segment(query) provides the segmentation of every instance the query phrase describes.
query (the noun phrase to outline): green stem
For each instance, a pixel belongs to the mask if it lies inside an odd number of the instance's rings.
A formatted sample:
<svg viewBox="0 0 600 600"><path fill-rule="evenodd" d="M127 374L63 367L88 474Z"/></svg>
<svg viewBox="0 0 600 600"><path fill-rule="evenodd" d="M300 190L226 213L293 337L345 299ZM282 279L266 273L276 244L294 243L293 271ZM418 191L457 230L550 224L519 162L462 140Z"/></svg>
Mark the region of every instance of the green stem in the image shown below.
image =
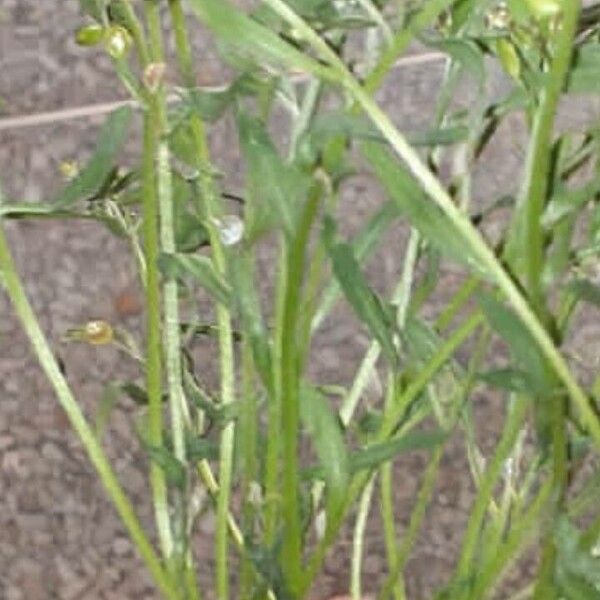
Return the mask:
<svg viewBox="0 0 600 600"><path fill-rule="evenodd" d="M381 466L380 471L380 487L381 509L381 517L383 525L384 537L388 565L388 569L392 569L398 560L398 548L396 539L397 537L395 523L393 496L393 461L388 461ZM390 374L388 378L385 410L389 410L396 396L397 387L397 379L394 375ZM397 579L393 587L396 600L403 600L405 596L403 589L404 587L403 583Z"/></svg>
<svg viewBox="0 0 600 600"><path fill-rule="evenodd" d="M16 270L3 229L0 227L0 273L11 301L44 371L54 389L60 403L98 473L125 526L159 588L168 599L179 600L179 594L156 554L135 514L132 506L125 494L92 429L88 424L81 410L76 402L44 335L28 300Z"/></svg>
<svg viewBox="0 0 600 600"><path fill-rule="evenodd" d="M522 198L522 210L515 211L515 232L523 224L522 237L518 242L518 253L526 247L525 278L529 295L534 309L543 316L545 312L545 302L541 279L543 269L545 250L545 241L541 218L545 205L548 189L554 120L558 103L569 68L580 9L580 0L569 0L562 3L562 11L561 26L557 35L555 51L541 96L539 108L535 116L533 129L529 145L525 182Z"/></svg>
<svg viewBox="0 0 600 600"><path fill-rule="evenodd" d="M367 520L371 503L375 479L373 474L364 488L359 502L357 515L353 537L353 547L351 567L351 580L350 584L351 600L362 600L361 581L361 572L364 543L364 538L366 530Z"/></svg>
<svg viewBox="0 0 600 600"><path fill-rule="evenodd" d="M282 551L283 569L288 587L293 597L299 597L302 572L302 535L300 519L298 449L299 427L299 392L300 378L297 334L300 316L301 294L305 262L305 255L311 229L323 191L319 183L315 182L306 202L295 237L289 244L287 250L287 264L281 328L277 333L281 350L281 360L282 395L281 402L282 412L283 460L285 467L282 479L282 506L286 519Z"/></svg>
<svg viewBox="0 0 600 600"><path fill-rule="evenodd" d="M216 574L216 584L218 599L223 600L229 597L228 538L229 510L233 465L233 455L235 432L235 422L230 420L221 431L219 468L220 482L217 503L215 546ZM196 165L200 173L200 186L202 194L203 206L208 228L213 261L218 272L222 274L226 272L226 256L213 220L219 214L220 208L211 173L213 172L204 124L196 114L190 118L190 127L196 153ZM228 309L219 303L216 308L219 339L220 373L221 385L221 401L224 405L231 404L235 399L235 367L232 324ZM179 65L187 85L191 86L195 84L190 46L180 0L170 0L169 7L175 33L176 47Z"/></svg>
<svg viewBox="0 0 600 600"><path fill-rule="evenodd" d="M272 357L273 377L273 389L269 399L267 419L267 434L264 481L265 498L264 523L264 541L267 546L272 547L274 543L278 518L280 511L279 481L280 467L280 457L282 442L280 433L282 418L282 393L283 377L281 371L281 361L283 336L274 336ZM275 331L282 331L288 266L285 254L285 243L282 238L280 244L278 262L278 278L275 296Z"/></svg>
<svg viewBox="0 0 600 600"><path fill-rule="evenodd" d="M142 172L143 206L143 225L144 255L147 273L145 290L146 294L146 389L148 397L148 442L157 449L163 446L162 422L161 329L160 281L158 267L159 244L158 231L158 210L156 194L154 160L157 144L157 135L151 114L147 111L144 117L144 142ZM154 508L161 548L164 557L169 557L173 550L173 543L168 509L167 488L164 471L154 460L150 463L150 478L153 495Z"/></svg>

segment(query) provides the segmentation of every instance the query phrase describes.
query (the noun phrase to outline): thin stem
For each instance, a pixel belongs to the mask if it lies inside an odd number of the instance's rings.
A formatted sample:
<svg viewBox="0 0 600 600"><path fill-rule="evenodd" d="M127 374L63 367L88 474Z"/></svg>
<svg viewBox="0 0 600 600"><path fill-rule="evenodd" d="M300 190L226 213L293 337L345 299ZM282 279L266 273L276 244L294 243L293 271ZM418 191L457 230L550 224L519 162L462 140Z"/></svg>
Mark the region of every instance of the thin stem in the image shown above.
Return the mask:
<svg viewBox="0 0 600 600"><path fill-rule="evenodd" d="M525 277L533 308L543 316L545 303L541 280L545 253L545 241L541 218L548 190L552 144L553 125L558 103L569 68L580 9L581 0L569 0L562 3L562 11L561 26L556 37L556 47L541 95L539 108L534 118L534 125L529 145L524 187L522 197L522 210L515 211L515 232L523 224L522 237L518 241L518 253L526 244L525 263Z"/></svg>
<svg viewBox="0 0 600 600"><path fill-rule="evenodd" d="M398 561L393 496L393 461L388 461L381 466L380 471L380 487L381 509L381 517L383 525L384 537L388 567L391 568ZM389 374L388 377L385 409L388 410L394 401L396 395L397 379L393 374ZM403 582L397 581L394 587L394 593L396 600L404 599Z"/></svg>
<svg viewBox="0 0 600 600"><path fill-rule="evenodd" d="M220 600L226 600L229 596L228 539L229 507L233 466L233 454L235 434L235 422L230 420L221 431L219 469L220 483L217 501L216 533L215 538L216 580L217 594ZM218 272L224 274L226 270L226 256L213 220L218 215L220 208L211 173L213 172L204 124L196 114L190 118L190 127L195 148L196 165L200 173L200 186L202 194L203 212L206 216L213 261ZM235 399L235 364L233 346L233 334L230 314L226 307L219 303L216 307L219 338L221 393L221 401L224 405L231 404ZM170 0L169 7L175 33L177 54L180 68L187 85L194 86L193 62L180 0Z"/></svg>
<svg viewBox="0 0 600 600"><path fill-rule="evenodd" d="M300 380L297 338L301 301L300 295L304 271L306 249L312 224L316 215L323 188L316 182L307 199L295 238L291 242L287 250L287 266L281 330L277 332L281 347L282 409L283 459L285 467L282 479L282 506L286 519L282 551L283 569L289 589L294 597L299 597L302 566L302 538L298 489L299 478L298 455L299 419L299 388Z"/></svg>
<svg viewBox="0 0 600 600"><path fill-rule="evenodd" d="M42 367L54 389L60 403L82 443L88 455L130 535L160 590L170 599L179 600L179 594L156 554L135 514L132 506L125 494L92 429L88 424L82 412L73 396L48 343L41 329L18 276L6 239L4 230L0 227L0 272L3 282L17 314Z"/></svg>
<svg viewBox="0 0 600 600"><path fill-rule="evenodd" d="M281 360L283 336L274 336L272 361L273 371L273 390L269 398L267 421L268 432L266 446L264 485L265 495L264 526L264 541L268 546L272 546L275 540L276 529L281 506L280 505L279 485L281 445L283 441L280 434L282 418L283 377L281 370L282 364ZM285 243L282 238L280 244L278 262L278 277L275 298L275 331L282 331L288 265L285 254Z"/></svg>
<svg viewBox="0 0 600 600"><path fill-rule="evenodd" d="M370 509L375 479L375 474L369 480L363 491L359 502L357 515L353 537L353 547L351 567L351 579L350 588L352 600L362 600L361 581L361 573L364 539L369 511Z"/></svg>
<svg viewBox="0 0 600 600"><path fill-rule="evenodd" d="M159 273L158 268L159 243L158 232L158 205L156 196L154 158L157 145L157 135L152 118L148 112L144 115L144 140L142 174L143 204L143 229L144 255L147 271L145 292L146 296L146 388L148 399L148 440L151 445L158 448L163 446L162 421L162 405L161 314ZM150 463L150 478L153 495L154 508L161 548L164 557L169 557L173 550L173 545L168 508L167 489L165 475L162 469L154 460Z"/></svg>

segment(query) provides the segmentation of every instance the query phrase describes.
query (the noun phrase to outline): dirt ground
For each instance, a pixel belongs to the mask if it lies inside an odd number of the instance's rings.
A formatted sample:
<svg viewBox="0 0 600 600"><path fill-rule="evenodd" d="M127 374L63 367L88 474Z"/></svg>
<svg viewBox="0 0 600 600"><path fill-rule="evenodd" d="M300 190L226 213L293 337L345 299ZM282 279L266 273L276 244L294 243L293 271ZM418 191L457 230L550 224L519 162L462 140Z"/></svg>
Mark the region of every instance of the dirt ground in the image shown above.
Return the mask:
<svg viewBox="0 0 600 600"><path fill-rule="evenodd" d="M0 296L0 600L113 600L157 598L148 575L134 551L43 376L4 295ZM44 329L63 360L74 392L89 416L93 414L108 380L138 376L136 368L110 348L90 349L61 343L65 329L93 318L103 318L138 332L142 309L126 247L99 226L81 222L28 222L8 224L12 247L29 294ZM81 22L77 0L0 0L0 118L123 98L108 61L98 52L78 48L72 34ZM95 131L102 119L92 118L22 129L0 130L0 179L7 199L36 201L50 198L60 184L59 163L64 160L84 159L94 146ZM425 599L444 581L456 557L473 492L462 446L457 438L446 453L426 528L407 567L407 586L411 600ZM401 127L416 130L427 125L443 67L439 62L404 67L395 73L378 98ZM327 322L317 344L311 371L327 383L347 382L366 348L367 339L347 311L339 310ZM149 529L152 525L146 478L146 464L130 429L135 410L125 402L113 412L105 441L119 476ZM473 188L482 203L509 189L522 162L521 122L511 118L479 167ZM415 453L398 460L395 495L399 532L406 524L427 456ZM313 596L316 600L347 591L350 557L350 538L347 534L331 553ZM401 263L405 236L395 234L370 264L369 277L379 289L390 289ZM387 571L378 515L370 519L364 569L365 591L373 590ZM381 200L381 194L366 183L355 183L344 199L345 226L352 232ZM482 451L492 449L503 414L502 399L489 395L474 398ZM233 190L240 186L234 129L225 122L212 137L213 151ZM593 314L586 316L573 344L584 349L583 364L592 367L600 333ZM212 574L211 520L203 520L195 545L203 581L209 582ZM563 110L566 126L599 116L597 107L585 105L585 110ZM214 82L225 76L210 59L198 79ZM442 288L447 295L456 284L456 273L448 268ZM501 79L493 76L490 86L500 89Z"/></svg>

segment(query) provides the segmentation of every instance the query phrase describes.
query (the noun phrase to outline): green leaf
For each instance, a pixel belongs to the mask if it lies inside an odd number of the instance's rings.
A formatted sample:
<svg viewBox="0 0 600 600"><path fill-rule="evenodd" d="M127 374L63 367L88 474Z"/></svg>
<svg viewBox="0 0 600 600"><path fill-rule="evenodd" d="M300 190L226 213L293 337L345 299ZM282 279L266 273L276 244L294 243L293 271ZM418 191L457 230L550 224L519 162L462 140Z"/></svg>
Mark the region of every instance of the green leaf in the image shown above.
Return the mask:
<svg viewBox="0 0 600 600"><path fill-rule="evenodd" d="M537 345L526 328L515 314L492 295L481 293L477 299L491 327L505 340L509 347L516 368L527 376L531 391L536 394L548 394L551 390L551 385L548 379L544 358L540 352Z"/></svg>
<svg viewBox="0 0 600 600"><path fill-rule="evenodd" d="M269 343L269 334L265 327L260 305L260 300L258 294L258 287L254 279L255 275L252 257L247 253L241 253L232 258L231 265L231 278L235 302L241 321L242 328L250 343L254 362L264 384L267 389L271 388L272 369L271 364L271 349Z"/></svg>
<svg viewBox="0 0 600 600"><path fill-rule="evenodd" d="M337 514L344 502L350 479L350 474L347 451L345 446L341 424L331 407L326 398L313 387L306 385L301 388L300 405L300 413L302 421L310 435L318 457L322 474L327 487L327 513L330 518Z"/></svg>
<svg viewBox="0 0 600 600"><path fill-rule="evenodd" d="M593 200L600 192L600 175L598 175L589 182L575 189L565 189L552 196L546 208L542 217L542 222L545 227L551 227L563 218L572 213L588 202Z"/></svg>
<svg viewBox="0 0 600 600"><path fill-rule="evenodd" d="M505 368L490 370L477 375L477 379L493 387L518 393L525 393L531 391L531 383L528 374L518 369L510 368Z"/></svg>
<svg viewBox="0 0 600 600"><path fill-rule="evenodd" d="M219 455L219 447L218 443L196 435L188 434L186 437L186 456L190 461L213 460L217 459Z"/></svg>
<svg viewBox="0 0 600 600"><path fill-rule="evenodd" d="M177 278L190 277L212 295L217 301L226 306L230 306L231 300L231 291L228 285L217 272L214 267L213 263L208 257L200 255L179 253L171 254L162 253L159 257L159 267L165 276L172 278Z"/></svg>
<svg viewBox="0 0 600 600"><path fill-rule="evenodd" d="M594 305L600 307L600 286L599 286L588 280L584 279L578 279L568 283L566 289L572 293L578 299Z"/></svg>
<svg viewBox="0 0 600 600"><path fill-rule="evenodd" d="M155 462L162 469L165 474L168 484L181 489L185 488L187 476L185 466L165 447L158 447L145 444L147 451L151 460Z"/></svg>
<svg viewBox="0 0 600 600"><path fill-rule="evenodd" d="M103 184L113 168L116 157L122 145L128 137L128 130L132 114L132 108L125 106L114 111L108 118L100 131L95 151L88 163L80 172L63 190L54 200L52 204L54 208L68 208L77 201L92 196Z"/></svg>
<svg viewBox="0 0 600 600"><path fill-rule="evenodd" d="M384 236L385 231L393 224L400 214L395 203L387 201L367 222L366 225L362 228L351 242L353 252L358 263L361 264L368 258L381 242ZM340 287L336 279L331 279L323 292L321 303L315 322L319 323L323 317L330 311L340 292Z"/></svg>
<svg viewBox="0 0 600 600"><path fill-rule="evenodd" d="M598 75L600 68L600 44L594 40L583 45L575 50L571 68L569 72L566 87L568 92L581 94L594 93L600 92L600 79Z"/></svg>
<svg viewBox="0 0 600 600"><path fill-rule="evenodd" d="M465 242L461 232L456 226L424 193L407 170L403 168L387 149L371 142L361 144L362 151L377 177L387 192L396 204L400 212L405 215L412 225L435 247L441 251L443 255L474 270L483 277L487 274L487 270Z"/></svg>
<svg viewBox="0 0 600 600"><path fill-rule="evenodd" d="M242 112L238 118L240 141L247 164L247 223L248 237L252 239L276 225L281 225L288 236L294 233L297 216L309 184L307 177L291 166L286 164L279 155L267 132L265 125L258 119Z"/></svg>
<svg viewBox="0 0 600 600"><path fill-rule="evenodd" d="M483 53L475 42L466 39L452 38L453 39L433 40L425 40L426 44L439 50L449 55L453 60L457 62L470 74L481 89L484 85L486 72L485 67Z"/></svg>
<svg viewBox="0 0 600 600"><path fill-rule="evenodd" d="M346 111L332 111L316 115L302 143L311 145L314 150L320 150L331 137L342 135L352 139L369 140L386 144L385 139L374 125L364 117L350 114ZM461 126L454 126L430 131L411 133L407 134L407 139L412 145L423 146L450 145L466 139L469 131L467 127Z"/></svg>
<svg viewBox="0 0 600 600"><path fill-rule="evenodd" d="M215 33L217 39L232 45L260 66L267 63L301 70L318 75L329 75L329 70L308 55L301 52L286 42L276 34L231 5L225 0L189 0L190 6L200 20Z"/></svg>
<svg viewBox="0 0 600 600"><path fill-rule="evenodd" d="M349 460L350 472L354 474L361 470L378 468L384 463L389 461L399 454L415 450L432 450L447 439L448 434L441 430L427 432L411 432L380 443L373 444L363 449L349 453ZM303 472L305 476L310 478L323 477L322 467L310 467Z"/></svg>
<svg viewBox="0 0 600 600"><path fill-rule="evenodd" d="M448 434L441 430L429 432L413 432L379 443L371 445L364 449L351 454L350 459L351 471L354 473L363 469L373 469L392 459L398 454L416 450L429 450L433 449L446 440Z"/></svg>
<svg viewBox="0 0 600 600"><path fill-rule="evenodd" d="M335 241L335 224L332 218L328 216L325 218L323 233L325 245L331 258L334 274L346 298L359 318L367 327L380 344L388 359L394 364L397 360L397 355L393 340L394 323L389 314L384 310L382 302L369 285L361 272L360 267L350 244Z"/></svg>

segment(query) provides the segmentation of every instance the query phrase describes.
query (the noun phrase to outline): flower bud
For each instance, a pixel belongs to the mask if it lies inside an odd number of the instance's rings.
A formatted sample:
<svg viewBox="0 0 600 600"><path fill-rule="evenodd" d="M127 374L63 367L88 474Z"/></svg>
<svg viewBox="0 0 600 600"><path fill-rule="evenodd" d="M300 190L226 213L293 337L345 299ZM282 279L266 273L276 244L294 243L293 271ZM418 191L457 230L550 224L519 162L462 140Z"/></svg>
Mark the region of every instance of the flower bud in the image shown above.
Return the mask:
<svg viewBox="0 0 600 600"><path fill-rule="evenodd" d="M105 29L101 26L97 24L91 24L80 28L76 33L75 38L77 44L83 46L94 46L98 44L103 40L105 33Z"/></svg>
<svg viewBox="0 0 600 600"><path fill-rule="evenodd" d="M121 59L126 56L132 43L131 37L128 31L122 26L115 25L110 27L107 31L105 38L105 48L109 55L115 59Z"/></svg>

